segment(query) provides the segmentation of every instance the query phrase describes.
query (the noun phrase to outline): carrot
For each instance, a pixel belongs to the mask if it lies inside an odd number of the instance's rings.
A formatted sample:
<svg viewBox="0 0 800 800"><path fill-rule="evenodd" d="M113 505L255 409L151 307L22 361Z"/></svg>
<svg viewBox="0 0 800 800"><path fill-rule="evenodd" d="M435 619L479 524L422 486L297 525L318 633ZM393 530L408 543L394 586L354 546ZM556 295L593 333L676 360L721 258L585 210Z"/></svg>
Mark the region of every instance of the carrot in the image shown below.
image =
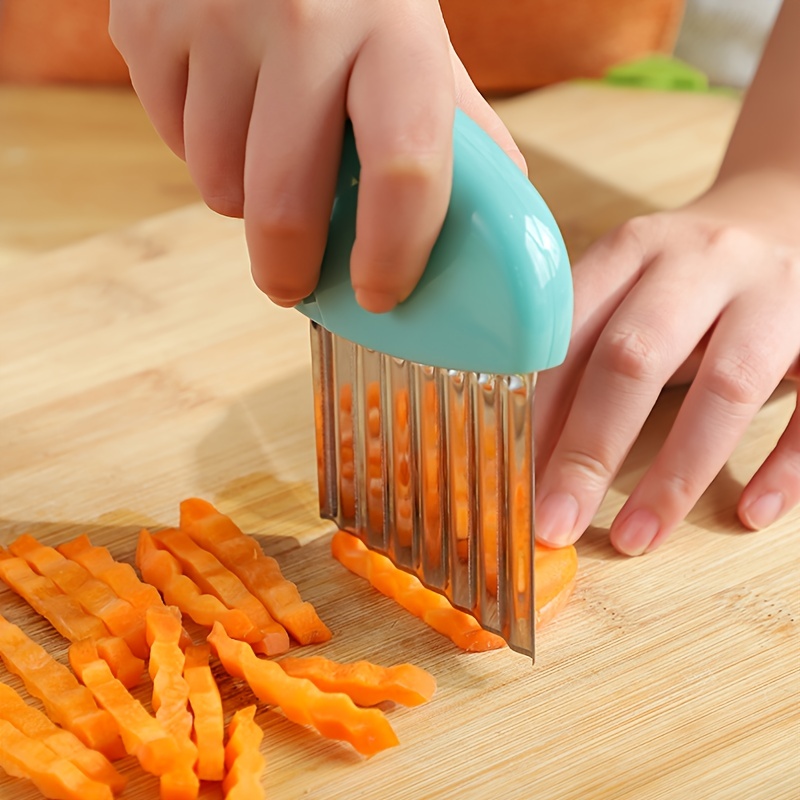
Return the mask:
<svg viewBox="0 0 800 800"><path fill-rule="evenodd" d="M0 548L0 577L63 636L73 642L88 638L97 641L111 637L108 629L99 618L88 613L78 604L74 597L63 593L50 578L37 574L24 559L13 556ZM109 656L120 660L110 662L113 674L120 677L130 689L137 683L144 668L144 662L133 655L125 642L109 645L104 652Z"/></svg>
<svg viewBox="0 0 800 800"><path fill-rule="evenodd" d="M184 676L189 688L189 702L193 715L193 737L198 749L197 773L200 780L222 780L224 776L224 749L223 744L224 732L223 709L220 692L209 665L210 646L205 645L187 647L185 657Z"/></svg>
<svg viewBox="0 0 800 800"><path fill-rule="evenodd" d="M225 759L227 770L223 783L224 800L254 800L259 797L265 797L260 777L266 763L260 751L263 731L255 721L256 705L251 705L237 711L230 722L228 730L228 740L225 750Z"/></svg>
<svg viewBox="0 0 800 800"><path fill-rule="evenodd" d="M323 737L347 741L359 752L365 755L371 755L399 743L386 717L377 709L360 709L345 694L322 692L308 680L291 677L275 662L258 658L250 645L229 638L220 624L215 624L208 640L227 672L235 677L244 679L259 699L271 705L279 706L287 718L296 723L313 726Z"/></svg>
<svg viewBox="0 0 800 800"><path fill-rule="evenodd" d="M238 577L229 570L212 554L193 541L185 532L175 529L168 529L153 535L158 545L169 551L179 561L184 572L205 592L217 596L228 608L241 610L260 631L262 641L255 646L267 655L275 655L285 652L289 647L289 638L285 629L274 620L260 600L250 593Z"/></svg>
<svg viewBox="0 0 800 800"><path fill-rule="evenodd" d="M161 776L172 768L178 755L178 748L174 738L167 732L159 720L149 714L144 707L112 674L106 662L100 658L94 645L89 639L71 645L69 655L71 667L94 696L96 701L111 714L118 726L126 751L137 759L145 771Z"/></svg>
<svg viewBox="0 0 800 800"><path fill-rule="evenodd" d="M572 546L557 548L552 548L536 543L534 550L534 581L536 620L536 629L540 628L555 617L567 603L575 584L578 564L576 549Z"/></svg>
<svg viewBox="0 0 800 800"><path fill-rule="evenodd" d="M255 539L247 535L228 517L220 513L208 502L194 497L180 503L180 526L196 543L214 555L222 564L239 578L248 590L262 602L272 617L284 626L295 640L304 645L328 641L332 634L319 617L311 604L303 601L295 585L284 577L276 559L265 555Z"/></svg>
<svg viewBox="0 0 800 800"><path fill-rule="evenodd" d="M108 712L98 707L92 695L86 687L79 684L72 672L31 639L19 628L0 616L0 654L7 668L22 679L28 692L42 702L50 718L72 733L88 747L98 750L111 760L121 757L124 753L117 725Z"/></svg>
<svg viewBox="0 0 800 800"><path fill-rule="evenodd" d="M62 592L75 598L85 611L101 619L112 634L125 639L134 655L143 660L148 656L143 615L137 613L130 603L117 597L107 584L95 578L79 564L66 558L54 548L43 545L32 536L24 534L10 544L9 549L15 555L26 560L36 572L51 579Z"/></svg>
<svg viewBox="0 0 800 800"><path fill-rule="evenodd" d="M372 706L388 700L407 706L414 706L428 701L434 694L437 682L430 673L412 664L401 664L390 667L383 667L364 660L351 663L339 663L320 656L285 658L277 663L291 676L308 679L324 692L344 692L359 706Z"/></svg>
<svg viewBox="0 0 800 800"><path fill-rule="evenodd" d="M192 727L192 716L189 710L189 686L183 676L185 657L179 645L182 630L180 613L176 607L152 606L147 612L146 620L148 640L151 644L149 670L153 682L152 703L156 718L174 738L178 748L178 754L172 768L161 776L161 800L193 800L199 794L199 779L195 771L198 750L191 737Z"/></svg>
<svg viewBox="0 0 800 800"><path fill-rule="evenodd" d="M72 733L57 726L47 715L30 705L12 688L4 683L0 682L0 719L6 720L26 736L42 741L56 756L66 759L90 778L101 783L107 784L114 794L122 792L128 780L116 770L106 757L99 752L88 747Z"/></svg>
<svg viewBox="0 0 800 800"><path fill-rule="evenodd" d="M113 800L113 793L108 785L89 778L71 762L55 754L40 740L27 736L6 720L0 718L0 766L11 776L30 779L46 797L58 800Z"/></svg>
<svg viewBox="0 0 800 800"><path fill-rule="evenodd" d="M262 634L242 610L228 608L215 595L203 593L194 581L182 573L180 563L169 551L159 548L147 530L141 530L136 553L136 562L144 578L161 592L168 604L175 606L201 626L209 628L218 620L232 637L254 643L260 641Z"/></svg>
<svg viewBox="0 0 800 800"><path fill-rule="evenodd" d="M416 577L395 567L387 557L370 550L356 537L343 531L338 531L332 538L332 552L335 558L351 571L366 579L381 593L393 599L438 632L448 637L459 647L470 652L482 651L504 647L505 643L501 637L483 630L475 618L453 607L444 596L424 587Z"/></svg>
<svg viewBox="0 0 800 800"><path fill-rule="evenodd" d="M88 536L83 534L70 541L58 545L56 549L66 557L81 565L94 577L106 583L119 598L130 603L143 619L149 606L163 606L164 602L157 587L141 580L133 567L128 563L115 560L107 548L93 545ZM184 648L192 643L187 631L183 631L181 644Z"/></svg>

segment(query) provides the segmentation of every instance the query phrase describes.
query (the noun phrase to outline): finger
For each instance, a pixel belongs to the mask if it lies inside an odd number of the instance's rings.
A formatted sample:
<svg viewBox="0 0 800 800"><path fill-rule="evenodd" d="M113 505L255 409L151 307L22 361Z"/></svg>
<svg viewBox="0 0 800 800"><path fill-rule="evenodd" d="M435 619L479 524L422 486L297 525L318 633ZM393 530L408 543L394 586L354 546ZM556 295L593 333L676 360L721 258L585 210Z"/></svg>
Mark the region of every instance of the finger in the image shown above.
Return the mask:
<svg viewBox="0 0 800 800"><path fill-rule="evenodd" d="M179 4L160 4L154 8L147 3L113 2L110 7L109 30L113 42L127 63L133 87L154 127L167 146L180 158L184 158L183 123L183 111L186 92L188 65L188 42Z"/></svg>
<svg viewBox="0 0 800 800"><path fill-rule="evenodd" d="M665 383L692 351L730 299L731 285L702 275L697 256L686 258L665 255L657 258L614 313L598 339L581 379L565 424L542 478L537 506L537 537L548 544L562 546L576 540L589 524L652 409ZM696 275L693 293L687 294L684 287Z"/></svg>
<svg viewBox="0 0 800 800"><path fill-rule="evenodd" d="M790 309L779 313L774 296L758 296L752 292L733 302L720 319L711 338L702 364L663 447L612 524L610 541L621 553L638 555L656 548L687 514L724 465L753 417L775 388L795 358L800 331L800 322Z"/></svg>
<svg viewBox="0 0 800 800"><path fill-rule="evenodd" d="M795 409L784 432L773 450L745 488L738 504L738 515L743 524L752 530L764 528L770 525L794 507L800 502L800 404L796 404Z"/></svg>
<svg viewBox="0 0 800 800"><path fill-rule="evenodd" d="M424 14L421 8L417 17L377 31L365 43L353 69L348 91L348 110L353 123L361 167L355 241L351 259L351 278L358 302L368 311L387 312L411 293L426 265L447 211L452 181L452 145L455 93L446 32L439 14Z"/></svg>
<svg viewBox="0 0 800 800"><path fill-rule="evenodd" d="M339 50L317 32L306 30L271 41L258 80L247 142L244 179L244 211L246 236L254 282L276 303L283 306L293 306L313 291L318 279L339 168L345 119L345 84L350 64L341 60Z"/></svg>
<svg viewBox="0 0 800 800"><path fill-rule="evenodd" d="M242 217L244 205L244 164L248 130L260 62L243 52L243 44L234 27L205 24L193 40L190 52L184 116L185 157L190 174L209 208L227 216ZM228 57L231 52L238 53L235 58Z"/></svg>
<svg viewBox="0 0 800 800"><path fill-rule="evenodd" d="M528 174L527 164L525 159L502 120L481 94L475 86L458 56L451 46L450 51L456 90L456 104L460 108L487 132L507 154L524 174Z"/></svg>

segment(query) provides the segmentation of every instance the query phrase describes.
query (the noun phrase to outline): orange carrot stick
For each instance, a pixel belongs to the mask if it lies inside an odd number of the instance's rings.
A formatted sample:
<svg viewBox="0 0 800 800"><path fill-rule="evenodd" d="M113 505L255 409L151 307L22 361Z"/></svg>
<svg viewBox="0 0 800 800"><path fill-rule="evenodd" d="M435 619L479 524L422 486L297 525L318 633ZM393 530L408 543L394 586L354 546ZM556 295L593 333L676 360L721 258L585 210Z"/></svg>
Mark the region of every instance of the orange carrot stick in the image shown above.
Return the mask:
<svg viewBox="0 0 800 800"><path fill-rule="evenodd" d="M117 597L107 584L95 578L79 564L66 558L54 548L43 545L30 535L24 534L10 544L9 549L15 555L26 560L36 572L51 579L62 592L75 598L85 611L101 619L112 634L125 639L135 656L142 659L148 657L143 616L139 615L130 603Z"/></svg>
<svg viewBox="0 0 800 800"><path fill-rule="evenodd" d="M185 532L175 529L168 529L153 535L158 545L170 551L180 563L183 571L205 592L215 595L227 606L232 609L238 609L244 612L261 633L263 649L267 655L275 655L285 652L289 647L289 638L285 629L272 618L262 602L249 592L240 579L229 570L212 554L194 542Z"/></svg>
<svg viewBox="0 0 800 800"><path fill-rule="evenodd" d="M237 711L230 722L228 730L228 740L225 750L225 760L227 771L223 782L224 800L255 800L266 795L260 779L265 765L265 761L260 751L263 731L255 721L256 705L251 705Z"/></svg>
<svg viewBox="0 0 800 800"><path fill-rule="evenodd" d="M72 733L88 747L98 750L111 760L121 757L124 753L118 727L108 712L98 707L90 691L79 683L72 672L31 639L19 628L0 616L0 654L7 668L22 679L28 692L42 702L50 718Z"/></svg>
<svg viewBox="0 0 800 800"><path fill-rule="evenodd" d="M6 720L26 736L42 741L55 755L70 762L88 777L101 783L107 784L113 793L119 793L124 789L127 779L115 769L108 759L99 752L87 747L71 732L58 727L47 715L30 705L12 688L4 683L0 682L0 719Z"/></svg>
<svg viewBox="0 0 800 800"><path fill-rule="evenodd" d="M153 682L152 703L156 718L175 739L179 752L172 768L160 777L161 800L194 800L199 794L199 779L194 769L197 758L197 747L192 740L192 716L189 710L189 686L183 676L185 657L179 645L182 629L180 613L176 607L152 606L147 612L146 620L148 640L151 644L149 670Z"/></svg>
<svg viewBox="0 0 800 800"><path fill-rule="evenodd" d="M86 612L72 596L63 593L50 578L37 574L24 559L13 556L0 548L0 577L36 611L50 622L61 635L73 642L88 638L97 641L110 637L108 629L99 618ZM138 682L145 663L133 655L125 642L108 647L105 651L109 656L120 659L110 663L111 671L131 688Z"/></svg>
<svg viewBox="0 0 800 800"><path fill-rule="evenodd" d="M210 647L206 645L188 646L185 656L184 676L189 688L189 702L193 716L193 737L198 750L197 773L200 779L219 781L224 778L224 728L223 707L219 689L209 666Z"/></svg>
<svg viewBox="0 0 800 800"><path fill-rule="evenodd" d="M359 709L346 694L322 692L308 680L290 677L276 662L258 658L250 645L229 638L220 624L215 624L207 639L231 676L243 678L261 701L280 707L287 718L299 724L313 726L322 736L349 742L359 753L371 755L399 743L386 717L377 709Z"/></svg>
<svg viewBox="0 0 800 800"><path fill-rule="evenodd" d="M262 602L272 617L284 626L295 640L304 645L328 641L331 637L331 633L310 603L303 601L295 584L284 577L277 561L273 558L265 555L255 539L247 535L228 517L218 512L209 502L196 498L190 498L180 503L180 526L196 543L214 555L222 564L239 578L248 590Z"/></svg>
<svg viewBox="0 0 800 800"><path fill-rule="evenodd" d="M467 651L474 652L500 648L505 646L504 640L500 637L482 629L475 618L453 607L444 596L424 587L416 577L395 567L387 557L370 550L356 537L343 531L338 531L333 537L331 545L333 556L351 571L366 579L381 593L393 599L438 632L448 637L458 646Z"/></svg>
<svg viewBox="0 0 800 800"><path fill-rule="evenodd" d="M436 687L435 678L428 672L412 664L401 664L390 667L383 667L364 660L351 663L339 663L320 656L285 658L277 663L291 676L308 679L324 692L344 692L359 706L372 706L388 700L407 706L414 706L428 701L434 694Z"/></svg>
<svg viewBox="0 0 800 800"><path fill-rule="evenodd" d="M144 578L162 593L167 603L177 607L199 625L210 629L215 621L219 621L232 637L254 643L260 641L262 637L259 630L243 611L226 607L219 598L212 594L204 594L194 581L182 572L180 562L167 550L159 548L149 532L141 530L136 553L136 562Z"/></svg>
<svg viewBox="0 0 800 800"><path fill-rule="evenodd" d="M105 661L100 658L92 642L85 640L71 645L69 655L72 668L95 697L96 701L112 715L118 726L127 752L136 757L144 770L159 776L169 771L173 766L178 753L178 748L174 738L167 732L159 720L149 714L138 700L134 698L121 682L114 677Z"/></svg>
<svg viewBox="0 0 800 800"><path fill-rule="evenodd" d="M89 778L71 762L57 755L38 739L27 736L4 719L0 719L0 766L11 776L30 779L46 797L58 800L113 800L113 795L109 786Z"/></svg>

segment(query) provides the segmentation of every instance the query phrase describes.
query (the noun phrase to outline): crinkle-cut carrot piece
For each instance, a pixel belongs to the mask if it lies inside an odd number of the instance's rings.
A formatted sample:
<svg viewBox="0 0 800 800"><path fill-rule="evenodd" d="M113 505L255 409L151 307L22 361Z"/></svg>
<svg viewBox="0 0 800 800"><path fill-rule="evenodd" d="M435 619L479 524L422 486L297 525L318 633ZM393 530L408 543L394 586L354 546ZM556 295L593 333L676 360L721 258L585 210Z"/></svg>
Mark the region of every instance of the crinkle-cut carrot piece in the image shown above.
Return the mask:
<svg viewBox="0 0 800 800"><path fill-rule="evenodd" d="M534 579L536 622L537 629L553 619L567 603L575 584L578 564L577 552L574 546L552 548L536 543L534 550Z"/></svg>
<svg viewBox="0 0 800 800"><path fill-rule="evenodd" d="M58 545L56 549L63 555L84 567L93 577L106 583L119 598L130 603L143 618L149 606L163 606L164 602L157 588L149 583L141 580L131 564L115 560L107 548L93 544L85 533L69 541ZM187 632L183 630L181 643L184 648L192 642Z"/></svg>
<svg viewBox="0 0 800 800"><path fill-rule="evenodd" d="M336 662L321 656L287 657L278 662L289 675L310 680L323 691L345 693L359 706L373 706L388 700L407 706L415 706L430 700L436 689L436 679L424 669L408 663L385 667L363 660L350 663Z"/></svg>
<svg viewBox="0 0 800 800"><path fill-rule="evenodd" d="M330 631L319 617L313 605L303 600L295 584L284 577L277 560L264 554L257 542L243 531L227 516L220 513L209 502L196 498L190 498L180 503L180 526L196 543L214 555L222 564L239 578L248 590L262 602L271 616L284 626L296 641L304 645L328 641L331 637Z"/></svg>
<svg viewBox="0 0 800 800"><path fill-rule="evenodd" d="M51 579L62 592L73 597L86 612L100 618L112 634L125 639L136 657L143 659L148 656L144 626L144 619L129 602L121 599L103 582L95 578L81 565L65 557L54 548L42 544L28 534L24 534L9 545L10 551L15 555L26 560L36 572Z"/></svg>
<svg viewBox="0 0 800 800"><path fill-rule="evenodd" d="M88 747L101 752L110 760L123 757L124 752L117 725L108 712L98 707L90 691L79 683L71 671L30 638L18 627L0 616L0 655L9 671L19 676L23 681L29 694L41 700L51 719L73 733Z"/></svg>
<svg viewBox="0 0 800 800"><path fill-rule="evenodd" d="M26 778L34 783L45 797L61 800L113 800L113 795L109 785L93 780L87 776L71 762L57 755L38 739L27 736L4 719L0 719L0 765L11 777Z"/></svg>
<svg viewBox="0 0 800 800"><path fill-rule="evenodd" d="M266 795L260 778L266 762L260 750L263 733L261 728L255 721L256 705L250 705L237 711L230 722L228 730L228 741L225 748L225 760L227 771L222 785L225 800L255 800Z"/></svg>
<svg viewBox="0 0 800 800"><path fill-rule="evenodd" d="M136 562L144 578L162 593L167 604L177 607L199 625L210 629L215 621L219 621L232 637L253 643L261 641L261 633L243 611L226 607L219 598L212 594L205 594L190 577L184 575L179 561L168 551L157 546L148 530L141 530L136 553Z"/></svg>
<svg viewBox="0 0 800 800"><path fill-rule="evenodd" d="M189 688L189 702L193 717L193 738L198 749L197 774L201 780L221 781L224 776L224 722L222 701L218 686L209 665L210 646L205 644L187 647L185 654L184 676Z"/></svg>
<svg viewBox="0 0 800 800"><path fill-rule="evenodd" d="M257 697L268 704L280 707L287 718L296 723L313 727L324 737L349 742L358 752L368 756L398 744L397 738L389 722L380 710L358 708L346 694L323 692L307 680L289 676L276 662L259 658L249 644L230 639L220 625L215 625L208 640L226 670L234 677L243 677Z"/></svg>
<svg viewBox="0 0 800 800"><path fill-rule="evenodd" d="M85 611L74 598L63 593L50 578L37 574L24 559L13 556L0 548L0 577L63 636L71 641L79 641L87 638L99 640L111 637L108 629L99 618ZM109 664L115 676L119 675L131 689L139 681L145 663L132 654L125 642L105 649L109 656L121 659Z"/></svg>
<svg viewBox="0 0 800 800"><path fill-rule="evenodd" d="M438 632L448 637L458 646L466 651L475 652L505 647L505 641L500 637L482 629L475 618L453 607L444 596L424 587L417 578L395 567L387 557L369 550L358 538L343 531L338 531L332 538L332 552L335 558L351 571L366 579L381 593L393 599Z"/></svg>
<svg viewBox="0 0 800 800"><path fill-rule="evenodd" d="M192 715L189 709L189 686L183 675L185 656L179 645L182 629L180 611L174 607L154 606L147 610L146 620L148 640L151 644L149 670L153 682L152 703L156 718L174 738L178 748L178 753L173 767L160 778L161 800L194 800L199 794L199 778L195 771L198 750L191 737L192 731Z"/></svg>
<svg viewBox="0 0 800 800"><path fill-rule="evenodd" d="M261 641L253 646L267 655L277 655L289 649L289 636L285 629L272 618L262 602L249 591L238 577L228 569L212 554L199 545L186 532L176 529L168 529L152 535L157 544L170 552L180 563L182 569L199 587L202 591L214 595L229 608L241 610L260 631Z"/></svg>
<svg viewBox="0 0 800 800"><path fill-rule="evenodd" d="M91 779L108 785L114 794L122 792L128 780L115 769L108 759L99 752L88 747L69 731L59 727L44 713L29 704L11 687L0 681L0 718L10 723L26 736L42 741L55 755L70 762Z"/></svg>
<svg viewBox="0 0 800 800"><path fill-rule="evenodd" d="M117 723L126 751L137 759L144 770L159 776L172 769L178 754L178 748L173 736L167 732L161 722L147 712L143 705L113 676L107 663L100 658L92 641L86 640L71 644L69 652L70 664L77 675L92 693L97 703L107 710Z"/></svg>

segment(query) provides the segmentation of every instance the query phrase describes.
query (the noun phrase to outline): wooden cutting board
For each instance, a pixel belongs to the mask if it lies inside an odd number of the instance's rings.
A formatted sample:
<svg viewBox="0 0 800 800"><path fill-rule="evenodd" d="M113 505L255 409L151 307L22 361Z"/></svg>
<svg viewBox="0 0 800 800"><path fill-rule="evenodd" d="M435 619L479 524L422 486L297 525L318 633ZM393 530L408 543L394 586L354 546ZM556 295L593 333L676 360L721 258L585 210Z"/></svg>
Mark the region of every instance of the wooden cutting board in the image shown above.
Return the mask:
<svg viewBox="0 0 800 800"><path fill-rule="evenodd" d="M367 761L262 707L257 718L265 730L265 792L276 800L490 798L565 800L687 798L719 800L798 798L798 561L797 512L760 534L745 534L733 512L740 489L776 441L794 406L793 392L781 388L763 410L721 475L668 543L643 559L620 558L607 544L607 527L666 431L682 397L679 390L665 394L579 549L580 573L573 599L562 615L539 635L536 666L511 651L467 656L348 573L328 556L331 526L317 519L314 444L306 322L300 315L273 307L250 285L241 225L194 206L0 269L0 544L27 530L52 544L84 532L130 562L139 527L173 525L180 499L195 494L213 501L274 553L336 634L320 651L339 659L367 658L385 663L410 660L433 672L439 690L428 706L388 711L401 745ZM714 96L654 94L572 84L497 104L529 159L532 175L559 218L574 256L602 231L632 214L680 202L704 187L713 173L736 112L735 100ZM0 589L1 611L64 659L65 643L6 589ZM120 763L131 781L124 798L152 800L158 785L128 760ZM228 713L253 697L219 672ZM29 800L39 795L18 781L1 777L0 799ZM205 787L203 797L219 797L214 787ZM19 686L0 666L0 678Z"/></svg>

